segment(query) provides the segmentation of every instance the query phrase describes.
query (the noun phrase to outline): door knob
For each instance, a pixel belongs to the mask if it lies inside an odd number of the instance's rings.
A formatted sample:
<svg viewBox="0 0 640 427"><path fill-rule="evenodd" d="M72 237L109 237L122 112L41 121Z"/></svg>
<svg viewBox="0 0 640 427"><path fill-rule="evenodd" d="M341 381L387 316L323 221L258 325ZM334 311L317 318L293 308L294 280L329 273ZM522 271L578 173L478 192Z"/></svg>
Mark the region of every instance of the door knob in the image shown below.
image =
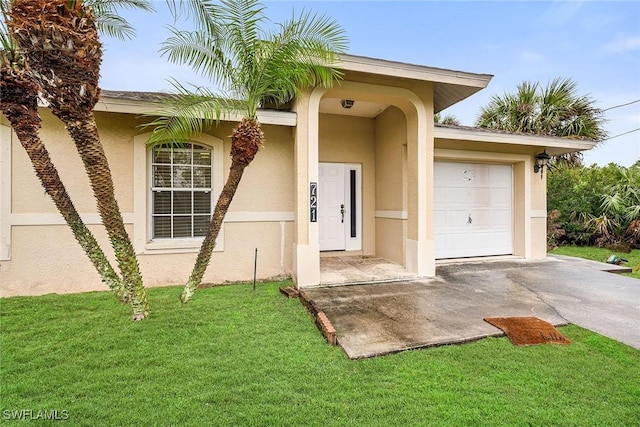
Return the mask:
<svg viewBox="0 0 640 427"><path fill-rule="evenodd" d="M343 204L341 204L340 208L340 212L342 217L341 222L344 223L344 218L345 208L344 210L345 205Z"/></svg>

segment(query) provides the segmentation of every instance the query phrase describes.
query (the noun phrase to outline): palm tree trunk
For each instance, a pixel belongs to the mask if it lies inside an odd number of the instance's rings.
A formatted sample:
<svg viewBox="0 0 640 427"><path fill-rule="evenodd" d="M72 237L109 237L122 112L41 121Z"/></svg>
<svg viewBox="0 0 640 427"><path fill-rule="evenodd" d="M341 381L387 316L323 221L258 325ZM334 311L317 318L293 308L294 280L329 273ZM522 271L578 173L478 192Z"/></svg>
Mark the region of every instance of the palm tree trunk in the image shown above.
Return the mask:
<svg viewBox="0 0 640 427"><path fill-rule="evenodd" d="M50 106L52 113L63 122L72 138L81 157L90 180L101 218L109 236L132 307L134 320L144 319L148 313L148 303L135 253L124 225L114 192L113 182L107 159L100 141L93 111L100 92L98 85L102 50L92 9L86 7L82 1L24 0L12 3L8 28L20 47Z"/></svg>
<svg viewBox="0 0 640 427"><path fill-rule="evenodd" d="M78 152L82 160L96 199L99 212L103 223L108 233L124 283L129 295L134 314L134 320L142 320L147 316L149 308L148 302L135 252L125 227L115 194L112 176L99 136L93 112L89 111L74 119L67 114L58 116L65 124L69 133L74 141Z"/></svg>
<svg viewBox="0 0 640 427"><path fill-rule="evenodd" d="M245 169L253 160L263 143L264 137L260 124L257 120L244 118L234 129L232 135L231 152L232 162L227 180L219 197L206 235L190 276L184 288L180 298L183 303L187 303L191 298L200 284L208 266L222 224L230 204L236 192Z"/></svg>
<svg viewBox="0 0 640 427"><path fill-rule="evenodd" d="M116 296L121 302L126 303L128 296L124 288L123 283L114 270L91 232L85 225L72 202L47 151L38 134L41 127L41 121L37 109L37 101L36 94L38 90L37 84L22 72L13 70L8 67L1 67L0 72L1 76L0 91L3 95L0 99L0 109L10 122L18 138L28 155L38 178L48 194L71 229L74 236L100 275L103 281L114 291Z"/></svg>
<svg viewBox="0 0 640 427"><path fill-rule="evenodd" d="M229 173L227 180L219 197L206 235L199 252L191 274L186 284L180 297L182 303L186 303L192 298L195 291L200 284L208 266L220 230L225 216L238 187L244 171L247 165L233 161Z"/></svg>

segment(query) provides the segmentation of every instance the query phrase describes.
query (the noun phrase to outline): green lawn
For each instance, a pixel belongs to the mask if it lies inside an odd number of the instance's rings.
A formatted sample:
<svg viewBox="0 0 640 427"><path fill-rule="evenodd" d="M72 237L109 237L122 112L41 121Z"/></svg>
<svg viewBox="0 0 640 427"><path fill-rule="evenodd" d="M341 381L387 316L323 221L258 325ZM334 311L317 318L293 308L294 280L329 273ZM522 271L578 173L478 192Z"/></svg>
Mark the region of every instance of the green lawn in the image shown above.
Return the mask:
<svg viewBox="0 0 640 427"><path fill-rule="evenodd" d="M640 263L640 249L632 250L631 253L615 252L605 248L566 246L562 246L550 252L550 253L554 254L571 256L604 262L612 255L616 255L627 260L623 265L632 269ZM640 271L635 271L625 275L639 279L640 279Z"/></svg>
<svg viewBox="0 0 640 427"><path fill-rule="evenodd" d="M411 351L366 360L350 361L339 347L328 347L298 300L281 297L277 283L260 285L255 293L250 284L202 289L188 306L178 304L179 288L150 289L153 312L149 319L136 323L129 321L130 311L107 292L1 299L1 422L10 417L11 411L28 410L67 411L69 425L106 426L187 425L395 426L422 425L516 425L611 426L640 424L640 351L572 325L560 329L574 344L515 347L505 338L488 338L469 344Z"/></svg>

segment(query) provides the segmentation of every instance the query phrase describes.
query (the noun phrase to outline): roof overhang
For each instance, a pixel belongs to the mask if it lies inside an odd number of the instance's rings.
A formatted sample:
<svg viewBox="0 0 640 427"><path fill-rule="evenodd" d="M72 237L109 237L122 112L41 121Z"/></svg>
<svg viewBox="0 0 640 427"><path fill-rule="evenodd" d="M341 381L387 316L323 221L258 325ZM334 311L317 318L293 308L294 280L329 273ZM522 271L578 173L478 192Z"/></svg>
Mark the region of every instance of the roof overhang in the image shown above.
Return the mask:
<svg viewBox="0 0 640 427"><path fill-rule="evenodd" d="M536 135L477 128L443 125L436 125L434 128L434 138L444 140L468 141L472 142L502 144L538 147L544 147L550 155L559 155L567 153L592 149L598 142L574 138L566 138Z"/></svg>
<svg viewBox="0 0 640 427"><path fill-rule="evenodd" d="M488 74L480 74L425 66L352 55L342 55L336 65L348 75L364 75L383 77L400 80L427 82L433 83L434 97L434 109L436 113L472 95L487 86L493 76ZM99 101L95 107L96 111L144 115L156 111L162 98L168 94L149 92L111 91L103 90ZM258 112L258 118L261 123L286 126L296 126L297 120L297 114L288 111L263 109ZM236 122L242 119L240 114L228 113L223 120ZM374 110L379 106L371 106Z"/></svg>
<svg viewBox="0 0 640 427"><path fill-rule="evenodd" d="M158 110L161 106L161 100L167 94L148 92L129 92L111 91L103 90L100 99L94 108L95 111L141 115L148 115ZM293 127L297 125L297 115L293 112L266 109L258 111L258 119L261 124L266 124ZM222 121L239 122L242 120L242 115L235 112L228 112L222 116Z"/></svg>
<svg viewBox="0 0 640 427"><path fill-rule="evenodd" d="M432 82L434 87L434 112L437 113L485 88L494 75L482 74L432 67L351 55L343 55L338 65L343 71L368 74L396 78L427 82Z"/></svg>

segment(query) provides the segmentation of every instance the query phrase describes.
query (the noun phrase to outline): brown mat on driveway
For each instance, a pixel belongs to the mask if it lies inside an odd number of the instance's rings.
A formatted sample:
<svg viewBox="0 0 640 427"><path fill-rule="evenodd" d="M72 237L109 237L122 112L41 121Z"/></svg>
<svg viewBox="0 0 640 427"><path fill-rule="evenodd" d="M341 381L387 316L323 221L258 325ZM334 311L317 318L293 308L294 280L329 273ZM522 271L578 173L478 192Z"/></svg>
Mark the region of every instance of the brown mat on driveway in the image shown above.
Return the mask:
<svg viewBox="0 0 640 427"><path fill-rule="evenodd" d="M561 344L569 344L572 342L565 337L551 324L543 320L536 317L495 317L491 318L484 318L485 321L504 331L514 345L527 345L548 343Z"/></svg>

